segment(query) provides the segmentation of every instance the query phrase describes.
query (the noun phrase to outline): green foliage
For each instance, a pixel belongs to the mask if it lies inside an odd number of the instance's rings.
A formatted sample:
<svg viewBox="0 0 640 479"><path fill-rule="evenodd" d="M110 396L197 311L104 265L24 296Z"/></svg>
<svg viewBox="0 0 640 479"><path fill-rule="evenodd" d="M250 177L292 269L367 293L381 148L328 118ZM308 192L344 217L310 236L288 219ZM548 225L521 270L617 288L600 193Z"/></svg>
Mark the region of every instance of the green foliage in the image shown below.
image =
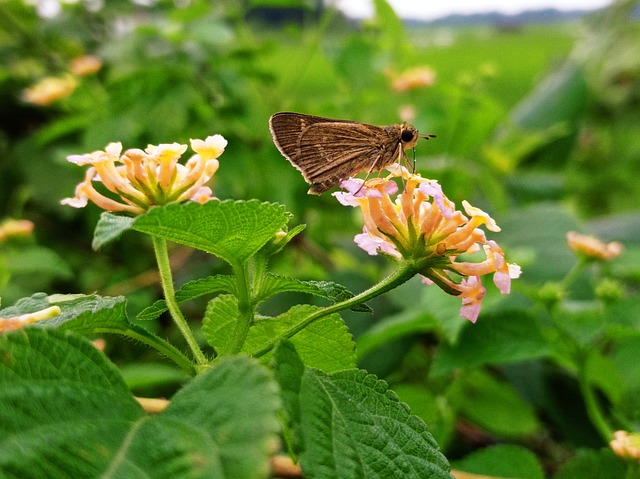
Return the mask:
<svg viewBox="0 0 640 479"><path fill-rule="evenodd" d="M581 450L554 475L554 479L577 479L583 477L596 477L606 479L620 479L635 476L626 474L624 467L609 450L594 451L590 450Z"/></svg>
<svg viewBox="0 0 640 479"><path fill-rule="evenodd" d="M269 458L284 453L300 463L304 477L449 477L447 456L457 470L483 475L531 478L553 478L635 477L638 465L619 459L606 447L615 429L638 431L640 420L640 314L639 137L637 133L639 79L637 1L622 0L596 15L571 23L448 27L403 22L385 0L374 1L375 17L357 25L330 8L303 1L206 2L107 2L95 11L82 2L64 4L58 17L42 18L22 0L7 0L0 4L0 217L27 218L36 224L30 237L5 237L0 225L0 322L29 316L55 306L61 310L25 329L0 335L0 477L129 477L268 477ZM396 123L409 110L409 123L438 137L415 148L417 170L438 180L458 205L464 198L490 212L500 226L499 243L524 272L507 297L489 285L477 325L459 318L460 300L414 279L382 296L367 295L385 282L382 262L352 247L352 237L361 231L360 220L330 196L306 196L307 185L271 144L267 123L270 114L288 110L378 124ZM64 156L101 149L119 140L126 149L217 134L230 140L211 185L218 201L160 206L137 218L59 206L84 174ZM587 231L605 241L622 241L625 252L611 262L579 258L566 246L567 231ZM24 89L44 78L71 74L77 87L65 97L43 106L25 102ZM433 69L435 83L399 92L392 80L416 66ZM170 407L155 416L143 412L130 393L171 398ZM71 59L89 53L103 62L97 73L70 74ZM161 269L162 296L148 234L160 263L158 243L172 242L170 272ZM106 357L78 335L107 338Z"/></svg>
<svg viewBox="0 0 640 479"><path fill-rule="evenodd" d="M440 453L424 422L410 414L409 410L387 386L385 382L362 370L346 370L330 374L311 368L301 369L292 346L282 345L275 354L278 379L285 394L285 409L302 448L300 460L304 470L314 477L435 477L450 478L447 461Z"/></svg>
<svg viewBox="0 0 640 479"><path fill-rule="evenodd" d="M233 266L242 265L280 231L288 221L289 217L281 205L262 203L254 200L241 202L228 200L223 202L209 202L204 205L193 203L187 205L181 204L170 205L164 208L153 208L147 214L136 219L133 225L133 229L205 251L223 259Z"/></svg>
<svg viewBox="0 0 640 479"><path fill-rule="evenodd" d="M34 329L0 337L2 397L2 451L0 455L0 470L6 475L21 477L73 476L78 477L129 477L140 472L155 477L223 477L256 478L265 476L266 461L277 432L276 413L280 405L275 381L262 366L246 358L235 358L223 361L200 376L176 394L168 408L154 417L147 416L133 398L115 366L85 340L68 333Z"/></svg>
<svg viewBox="0 0 640 479"><path fill-rule="evenodd" d="M535 456L528 450L519 446L505 445L499 445L488 447L471 454L464 459L455 463L454 465L456 469L472 473L498 477L516 477L524 479L542 479L545 477L541 467Z"/></svg>

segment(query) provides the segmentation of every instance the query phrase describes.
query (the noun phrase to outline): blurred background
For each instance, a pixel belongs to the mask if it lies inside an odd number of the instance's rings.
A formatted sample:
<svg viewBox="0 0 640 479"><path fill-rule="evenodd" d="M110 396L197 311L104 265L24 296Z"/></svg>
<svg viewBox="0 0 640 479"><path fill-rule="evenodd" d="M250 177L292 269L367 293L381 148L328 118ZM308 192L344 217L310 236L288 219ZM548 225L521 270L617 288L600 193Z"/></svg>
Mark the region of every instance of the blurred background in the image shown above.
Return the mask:
<svg viewBox="0 0 640 479"><path fill-rule="evenodd" d="M406 121L437 138L416 145L416 166L421 175L438 180L449 197L459 205L465 199L489 212L504 230L493 237L524 270L509 298L499 297L491 285L479 323L536 325L536 298L543 285L564 279L576 261L564 238L570 229L625 243L625 255L607 266L637 306L640 271L640 29L637 1L549 2L476 2L370 1L342 0L334 4L319 0L31 1L4 0L0 7L0 219L28 219L35 225L32 234L0 240L0 292L3 307L37 291L128 296L131 317L161 295L149 240L132 233L97 253L91 250L91 239L100 211L91 205L79 211L59 204L83 177L83 169L67 162L65 156L103 149L109 142L120 141L126 149L222 134L229 142L211 186L219 199L252 199L283 203L293 215L291 225L306 223L308 228L272 263L273 271L302 279L333 280L358 293L383 277L394 266L384 258L368 256L352 243L362 224L355 211L341 206L331 195L307 196L308 185L272 144L267 119L276 111L291 111L385 125ZM527 359L526 365L500 369L500 379L509 378L508 390L545 411L538 417L526 405L519 421L509 417L500 425L460 402L443 412L437 396L438 380L427 385L433 349L440 344L455 346L466 333L483 342L458 315L459 301L415 279L371 304L376 314L345 313L344 317L359 342L360 365L385 378L433 427L440 444L456 455L453 431L471 423L498 437L528 437L541 428L541 417L554 419L545 433L579 444L600 445L596 434L567 420L560 411L569 408L577 387L560 374L562 400L543 399L544 362L531 359L545 354L516 342L508 361ZM228 270L222 261L180 248L173 249L176 283ZM150 351L110 337L108 352L119 363L159 361ZM179 377L162 370L156 381L130 368L130 383L150 394L167 392ZM283 296L262 306L262 314L275 315L306 298ZM597 293L587 276L569 291L575 300L592 301ZM179 341L167 321L144 325ZM477 384L504 390L475 369ZM197 320L204 303L185 305ZM454 360L437 371L443 376L455 369ZM519 338L531 338L531 331L524 328ZM455 421L454 409L469 422Z"/></svg>

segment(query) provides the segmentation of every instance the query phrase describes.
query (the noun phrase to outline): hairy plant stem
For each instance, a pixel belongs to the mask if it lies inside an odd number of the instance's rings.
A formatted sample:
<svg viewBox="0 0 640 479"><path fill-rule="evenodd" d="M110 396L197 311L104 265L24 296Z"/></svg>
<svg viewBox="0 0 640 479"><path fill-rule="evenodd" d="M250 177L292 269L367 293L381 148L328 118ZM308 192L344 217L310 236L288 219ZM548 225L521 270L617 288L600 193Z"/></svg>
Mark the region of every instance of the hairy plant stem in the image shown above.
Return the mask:
<svg viewBox="0 0 640 479"><path fill-rule="evenodd" d="M230 351L231 354L236 354L240 352L248 335L249 329L253 321L254 311L251 299L251 294L248 268L246 264L234 267L234 271L237 283L236 292L238 304L238 318L232 335Z"/></svg>
<svg viewBox="0 0 640 479"><path fill-rule="evenodd" d="M165 299L170 315L182 334L191 350L196 363L200 366L206 365L208 361L198 344L189 326L187 321L179 308L178 303L175 297L175 293L167 248L166 240L152 235L154 248Z"/></svg>

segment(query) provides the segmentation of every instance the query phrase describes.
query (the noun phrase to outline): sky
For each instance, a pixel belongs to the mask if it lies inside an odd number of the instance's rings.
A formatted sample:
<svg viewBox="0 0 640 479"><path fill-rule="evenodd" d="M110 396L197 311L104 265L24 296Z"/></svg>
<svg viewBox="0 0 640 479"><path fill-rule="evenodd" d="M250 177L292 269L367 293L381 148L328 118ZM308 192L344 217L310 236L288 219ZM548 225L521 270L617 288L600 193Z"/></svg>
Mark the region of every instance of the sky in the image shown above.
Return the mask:
<svg viewBox="0 0 640 479"><path fill-rule="evenodd" d="M612 0L388 0L398 15L403 18L426 20L442 17L451 14L465 14L495 11L507 14L512 14L527 10L535 10L547 8L555 8L560 10L581 9L593 9L602 7L610 4ZM349 16L359 18L365 18L371 16L373 12L372 0L332 0L336 5Z"/></svg>

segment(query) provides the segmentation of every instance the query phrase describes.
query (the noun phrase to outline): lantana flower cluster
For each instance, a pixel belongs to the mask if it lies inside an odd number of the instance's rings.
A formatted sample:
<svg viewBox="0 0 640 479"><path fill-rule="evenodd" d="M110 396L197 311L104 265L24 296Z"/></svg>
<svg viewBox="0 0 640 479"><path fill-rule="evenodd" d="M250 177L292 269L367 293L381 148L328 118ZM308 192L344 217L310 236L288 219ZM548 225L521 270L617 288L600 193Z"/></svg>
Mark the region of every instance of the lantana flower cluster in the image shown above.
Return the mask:
<svg viewBox="0 0 640 479"><path fill-rule="evenodd" d="M436 284L446 292L462 298L461 316L472 322L477 320L486 290L481 283L481 276L493 273L493 281L502 294L510 293L511 280L520 276L520 268L516 264L507 264L502 249L495 241L488 240L480 226L494 232L501 230L488 214L464 201L462 203L465 212L457 210L454 203L446 197L437 181L424 178L417 174L410 174L407 169L393 164L391 177L371 179L367 181L351 178L340 185L347 191L335 192L334 196L344 205L360 208L364 222L363 233L355 237L356 244L371 255L384 254L399 260L412 262L427 284ZM472 255L484 251L484 259L478 262L460 261L460 255ZM398 194L398 184L393 178L402 177L404 188Z"/></svg>
<svg viewBox="0 0 640 479"><path fill-rule="evenodd" d="M567 242L570 248L579 255L587 259L592 260L609 261L617 257L623 252L624 248L622 244L616 241L605 243L593 236L585 235L573 231L569 231L566 236Z"/></svg>
<svg viewBox="0 0 640 479"><path fill-rule="evenodd" d="M640 433L630 433L626 431L621 430L614 432L614 439L609 442L611 448L617 456L631 461L640 462Z"/></svg>
<svg viewBox="0 0 640 479"><path fill-rule="evenodd" d="M191 200L202 204L212 199L212 191L207 185L219 167L218 157L222 154L228 142L220 135L213 135L203 140L191 139L191 147L195 154L183 165L178 162L187 149L187 145L177 143L154 145L149 145L144 151L140 149L130 149L122 153L122 143L111 143L103 150L81 155L68 156L69 161L80 166L89 165L84 181L76 187L75 197L62 200L62 204L78 208L85 207L89 200L106 211L131 213L135 215L143 213L152 206ZM103 194L94 187L94 183L100 183L110 192L118 196L117 200Z"/></svg>

